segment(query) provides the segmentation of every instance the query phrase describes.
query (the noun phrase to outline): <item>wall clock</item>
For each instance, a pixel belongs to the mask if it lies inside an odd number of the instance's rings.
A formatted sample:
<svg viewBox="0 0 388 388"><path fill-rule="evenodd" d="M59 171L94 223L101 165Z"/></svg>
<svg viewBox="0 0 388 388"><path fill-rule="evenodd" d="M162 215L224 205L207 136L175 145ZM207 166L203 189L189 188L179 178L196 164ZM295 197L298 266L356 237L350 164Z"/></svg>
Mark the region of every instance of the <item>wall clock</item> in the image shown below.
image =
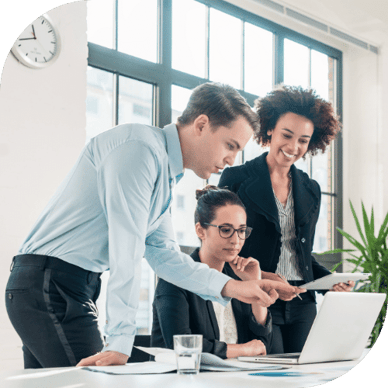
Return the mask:
<svg viewBox="0 0 388 388"><path fill-rule="evenodd" d="M47 15L42 15L27 27L15 42L11 50L15 57L23 64L31 68L40 69L44 68L55 62L59 55L60 49L60 40L59 33L50 19Z"/></svg>

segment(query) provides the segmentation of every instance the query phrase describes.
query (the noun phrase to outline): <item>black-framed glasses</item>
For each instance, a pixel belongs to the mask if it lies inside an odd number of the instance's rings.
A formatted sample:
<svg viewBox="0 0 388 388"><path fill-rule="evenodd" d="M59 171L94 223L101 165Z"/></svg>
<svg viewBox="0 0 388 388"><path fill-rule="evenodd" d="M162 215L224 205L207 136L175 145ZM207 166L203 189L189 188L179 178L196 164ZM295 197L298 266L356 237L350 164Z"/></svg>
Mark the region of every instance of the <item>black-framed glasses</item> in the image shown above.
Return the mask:
<svg viewBox="0 0 388 388"><path fill-rule="evenodd" d="M236 231L238 236L238 237L243 240L247 239L250 236L252 229L251 227L242 227L238 229L234 229L232 226L226 225L216 225L207 223L203 223L206 225L216 227L218 228L220 236L225 239L229 238L233 236Z"/></svg>

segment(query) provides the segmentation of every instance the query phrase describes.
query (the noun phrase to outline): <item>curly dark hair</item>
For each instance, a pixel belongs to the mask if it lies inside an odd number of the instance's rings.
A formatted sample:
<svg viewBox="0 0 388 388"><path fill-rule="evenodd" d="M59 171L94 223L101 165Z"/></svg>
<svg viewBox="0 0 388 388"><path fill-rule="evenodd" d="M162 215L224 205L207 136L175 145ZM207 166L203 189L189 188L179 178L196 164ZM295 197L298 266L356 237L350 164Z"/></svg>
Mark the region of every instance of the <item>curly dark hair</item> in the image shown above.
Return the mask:
<svg viewBox="0 0 388 388"><path fill-rule="evenodd" d="M314 127L314 131L308 146L308 151L312 156L316 154L318 150L325 152L326 148L341 129L341 124L338 117L335 114L332 104L319 97L314 90L300 87L286 86L282 86L279 88L275 89L268 93L265 97L255 100L255 107L260 123L260 131L255 133L254 137L259 145L266 146L270 145L271 137L266 132L274 129L280 117L290 112L303 116L312 121Z"/></svg>

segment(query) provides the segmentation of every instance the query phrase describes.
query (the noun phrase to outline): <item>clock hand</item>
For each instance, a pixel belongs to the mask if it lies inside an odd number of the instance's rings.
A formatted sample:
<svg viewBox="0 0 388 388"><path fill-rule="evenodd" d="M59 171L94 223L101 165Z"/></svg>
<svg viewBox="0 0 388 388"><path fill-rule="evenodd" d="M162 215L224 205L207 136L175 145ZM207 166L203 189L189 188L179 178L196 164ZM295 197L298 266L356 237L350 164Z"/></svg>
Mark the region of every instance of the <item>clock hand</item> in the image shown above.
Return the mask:
<svg viewBox="0 0 388 388"><path fill-rule="evenodd" d="M36 37L34 27L32 23L32 28L34 39L36 39Z"/></svg>
<svg viewBox="0 0 388 388"><path fill-rule="evenodd" d="M22 38L18 39L19 41L22 40L36 40L36 38L34 37L32 38Z"/></svg>

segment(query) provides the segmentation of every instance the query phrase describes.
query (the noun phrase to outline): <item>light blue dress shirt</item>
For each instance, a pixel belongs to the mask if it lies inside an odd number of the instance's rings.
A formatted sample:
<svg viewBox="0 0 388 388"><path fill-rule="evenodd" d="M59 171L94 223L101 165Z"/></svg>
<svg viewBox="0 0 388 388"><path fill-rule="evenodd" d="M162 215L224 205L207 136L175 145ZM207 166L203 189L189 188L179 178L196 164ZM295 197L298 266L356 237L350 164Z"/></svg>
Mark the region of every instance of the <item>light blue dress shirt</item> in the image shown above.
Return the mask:
<svg viewBox="0 0 388 388"><path fill-rule="evenodd" d="M216 300L225 305L229 299L221 297L221 292L229 277L203 264L194 262L189 256L181 252L175 240L169 207L176 177L183 174L182 154L176 124L170 124L163 129L139 124L123 124L94 137L84 148L75 165L60 186L38 219L32 230L20 248L19 254L36 254L53 256L90 271L99 272L111 270L107 288L107 323L105 327L106 341L105 350L113 350L130 355L136 331L135 320L139 300L141 260L144 256L158 276L180 287L198 294L206 299Z"/></svg>

